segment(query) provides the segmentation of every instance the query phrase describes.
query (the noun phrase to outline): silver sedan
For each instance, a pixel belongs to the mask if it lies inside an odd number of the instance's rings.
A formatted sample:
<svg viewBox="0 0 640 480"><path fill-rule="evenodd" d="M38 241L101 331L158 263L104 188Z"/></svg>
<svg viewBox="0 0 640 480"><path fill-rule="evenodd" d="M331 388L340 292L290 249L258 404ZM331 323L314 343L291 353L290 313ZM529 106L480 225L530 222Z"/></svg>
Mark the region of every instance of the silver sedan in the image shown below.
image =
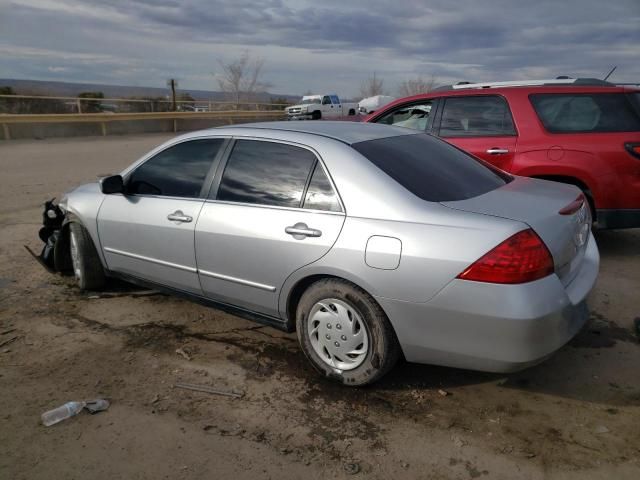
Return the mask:
<svg viewBox="0 0 640 480"><path fill-rule="evenodd" d="M49 204L41 237L47 242L42 261L60 271L73 272L81 289L98 290L108 277L117 277L176 293L287 331L296 331L302 349L315 368L329 378L351 386L372 383L387 373L402 354L408 361L498 372L514 371L542 361L570 340L585 323L588 313L585 300L597 277L600 256L592 234L589 204L575 186L511 176L432 136L397 127L347 122L281 122L224 127L186 134L164 143L120 173L70 191L57 206Z"/></svg>

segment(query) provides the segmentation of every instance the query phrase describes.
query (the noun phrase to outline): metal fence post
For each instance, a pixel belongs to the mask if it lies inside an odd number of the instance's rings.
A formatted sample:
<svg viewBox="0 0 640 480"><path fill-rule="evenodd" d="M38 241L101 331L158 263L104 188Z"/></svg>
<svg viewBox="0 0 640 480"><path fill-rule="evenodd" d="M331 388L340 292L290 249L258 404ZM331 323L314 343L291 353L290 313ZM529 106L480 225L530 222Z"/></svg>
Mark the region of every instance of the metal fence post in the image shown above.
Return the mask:
<svg viewBox="0 0 640 480"><path fill-rule="evenodd" d="M81 114L82 112L81 106L81 102L80 98L77 98L76 101L78 113Z"/></svg>
<svg viewBox="0 0 640 480"><path fill-rule="evenodd" d="M9 140L11 139L10 132L8 124L4 123L3 126L4 138L5 140Z"/></svg>

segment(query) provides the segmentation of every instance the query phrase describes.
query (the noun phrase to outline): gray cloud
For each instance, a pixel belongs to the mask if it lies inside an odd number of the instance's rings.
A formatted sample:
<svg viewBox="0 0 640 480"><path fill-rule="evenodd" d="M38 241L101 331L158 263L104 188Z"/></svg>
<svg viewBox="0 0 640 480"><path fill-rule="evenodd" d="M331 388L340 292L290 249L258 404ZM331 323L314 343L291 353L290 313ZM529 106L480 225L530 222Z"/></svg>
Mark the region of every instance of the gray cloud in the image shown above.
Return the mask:
<svg viewBox="0 0 640 480"><path fill-rule="evenodd" d="M265 59L265 78L278 93L302 93L308 89L336 91L345 96L355 95L362 80L376 70L392 93L399 82L413 75L434 75L442 81L475 80L500 80L559 75L602 76L614 65L618 65L614 81L640 81L640 4L635 0L598 1L581 0L521 2L505 1L480 2L476 0L440 1L385 1L237 0L231 1L189 0L25 0L8 2L0 0L0 76L89 81L143 85L162 85L168 76L178 76L184 88L216 89L213 73L219 68L218 61L237 57L244 48Z"/></svg>

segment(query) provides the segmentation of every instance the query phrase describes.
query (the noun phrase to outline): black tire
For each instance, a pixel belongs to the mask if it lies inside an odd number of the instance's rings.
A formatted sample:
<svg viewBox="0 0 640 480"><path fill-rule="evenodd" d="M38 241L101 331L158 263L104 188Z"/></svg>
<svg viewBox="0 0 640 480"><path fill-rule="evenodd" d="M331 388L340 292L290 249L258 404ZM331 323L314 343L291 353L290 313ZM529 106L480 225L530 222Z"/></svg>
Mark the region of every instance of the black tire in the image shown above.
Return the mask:
<svg viewBox="0 0 640 480"><path fill-rule="evenodd" d="M394 331L385 313L375 300L366 291L347 281L339 279L323 279L311 285L303 294L298 304L296 312L296 321L297 335L303 351L316 370L331 380L350 386L360 386L370 384L378 380L394 366L400 355L400 348ZM328 299L336 299L354 309L364 324L368 340L368 350L360 365L352 369L342 370L325 362L315 350L311 342L311 334L307 332L313 307L319 302Z"/></svg>
<svg viewBox="0 0 640 480"><path fill-rule="evenodd" d="M69 237L70 252L75 278L78 285L81 290L97 290L103 287L106 282L106 276L101 262L93 242L90 236L84 227L78 223L71 223L69 227ZM74 245L77 251L74 257Z"/></svg>
<svg viewBox="0 0 640 480"><path fill-rule="evenodd" d="M312 114L312 120L320 120L322 116L321 112L319 111L314 111Z"/></svg>
<svg viewBox="0 0 640 480"><path fill-rule="evenodd" d="M354 116L356 113L354 109L350 109L348 113L349 116Z"/></svg>

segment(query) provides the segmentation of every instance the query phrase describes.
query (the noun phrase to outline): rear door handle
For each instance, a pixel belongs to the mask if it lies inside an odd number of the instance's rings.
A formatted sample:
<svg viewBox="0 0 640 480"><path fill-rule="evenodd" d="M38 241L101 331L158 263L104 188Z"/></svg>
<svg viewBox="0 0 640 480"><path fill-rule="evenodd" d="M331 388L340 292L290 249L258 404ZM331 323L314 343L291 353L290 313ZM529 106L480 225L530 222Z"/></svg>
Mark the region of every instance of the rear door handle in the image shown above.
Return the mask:
<svg viewBox="0 0 640 480"><path fill-rule="evenodd" d="M290 235L297 239L302 239L305 237L320 237L322 233L320 230L309 228L305 223L299 222L292 226L285 227L285 232Z"/></svg>
<svg viewBox="0 0 640 480"><path fill-rule="evenodd" d="M501 148L495 147L494 147L487 150L486 149L486 153L493 155L507 154L509 151L510 150Z"/></svg>
<svg viewBox="0 0 640 480"><path fill-rule="evenodd" d="M188 223L192 222L193 218L190 216L184 214L181 210L178 210L166 216L168 220L177 222Z"/></svg>

